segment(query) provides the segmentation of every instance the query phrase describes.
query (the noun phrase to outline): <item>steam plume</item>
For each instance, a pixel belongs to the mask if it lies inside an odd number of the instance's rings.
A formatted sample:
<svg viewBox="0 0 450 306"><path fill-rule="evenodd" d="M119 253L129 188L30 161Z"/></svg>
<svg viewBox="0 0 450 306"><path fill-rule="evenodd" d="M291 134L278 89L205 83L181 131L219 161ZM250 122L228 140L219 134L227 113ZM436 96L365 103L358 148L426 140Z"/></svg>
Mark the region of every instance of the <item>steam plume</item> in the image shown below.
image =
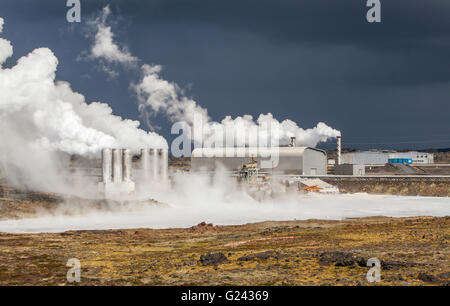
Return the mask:
<svg viewBox="0 0 450 306"><path fill-rule="evenodd" d="M173 122L185 122L191 126L200 126L202 132L191 135L195 142L201 143L209 139L224 139L226 135L234 135L235 139L243 139L244 141L238 145L249 145L252 139L258 139L264 143L288 144L291 137L296 137L298 145L316 146L320 142L339 136L340 132L321 122L311 129L303 129L294 122L287 119L281 122L274 118L271 113L259 115L255 122L251 115L238 116L234 119L227 115L221 122L215 122L209 117L207 109L197 104L197 102L185 96L184 92L177 84L169 82L161 77L162 66L145 64L141 66L143 76L139 83L131 85L138 97L140 113L152 130L149 118L152 114L163 113ZM120 62L126 66L135 65L139 60L125 48L120 48L113 40L114 35L106 22L111 13L109 6L105 6L102 11L101 15L92 22L96 30L94 37L94 43L89 57L99 59L103 70L111 74L117 74L112 66ZM262 127L271 124L278 126L277 130L269 133ZM243 133L247 135L239 135Z"/></svg>
<svg viewBox="0 0 450 306"><path fill-rule="evenodd" d="M167 148L167 143L164 138L155 133L148 133L140 129L138 121L126 120L112 114L112 110L107 104L98 102L87 104L83 95L73 91L67 82L55 81L55 76L58 60L49 48L40 48L19 59L16 65L11 68L2 68L3 62L13 54L13 49L10 42L0 37L0 129L0 166L3 171L8 171L8 177L14 177L12 171L21 173L23 177L28 177L35 182L44 182L44 177L52 181L60 179L56 154L63 152L70 154L89 155L97 154L102 147L128 147L136 150L143 146ZM0 19L0 24L3 25L3 19Z"/></svg>
<svg viewBox="0 0 450 306"><path fill-rule="evenodd" d="M114 78L118 76L118 72L108 64L112 64L115 65L120 64L126 67L136 67L138 59L130 54L126 47L120 47L114 40L114 34L111 29L111 27L106 24L107 19L111 13L109 5L104 7L100 16L89 22L90 25L96 33L87 59L96 59L100 61L100 68L110 76Z"/></svg>
<svg viewBox="0 0 450 306"><path fill-rule="evenodd" d="M172 122L181 121L187 122L189 125L202 124L202 134L194 136L200 136L203 140L212 138L217 139L222 139L227 135L234 135L238 139L246 139L242 145L249 145L249 140L266 138L262 143L279 143L285 145L289 143L291 137L296 137L298 145L316 146L319 142L323 142L340 135L339 131L332 128L320 121L315 128L305 130L298 126L295 122L288 119L281 122L274 118L271 113L265 114L260 114L255 122L251 115L239 116L233 119L231 116L227 116L220 122L213 121L208 115L208 111L199 105L194 100L187 98L177 84L168 82L161 77L160 73L162 68L158 65L153 66L149 65L142 65L143 77L140 83L132 85L138 96L139 106L140 113L147 117L150 113L148 110L155 113L164 113ZM267 133L267 130L261 127L274 124L279 127L275 133ZM201 140L193 138L196 142ZM247 135L238 135L244 133Z"/></svg>

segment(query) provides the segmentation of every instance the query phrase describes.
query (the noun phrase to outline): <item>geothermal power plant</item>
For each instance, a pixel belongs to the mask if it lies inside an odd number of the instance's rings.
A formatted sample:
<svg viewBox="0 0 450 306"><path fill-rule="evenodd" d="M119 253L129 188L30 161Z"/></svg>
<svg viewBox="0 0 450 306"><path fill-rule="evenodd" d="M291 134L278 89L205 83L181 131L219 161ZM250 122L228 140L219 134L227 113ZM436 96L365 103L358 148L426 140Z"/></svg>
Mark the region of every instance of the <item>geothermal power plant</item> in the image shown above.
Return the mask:
<svg viewBox="0 0 450 306"><path fill-rule="evenodd" d="M419 178L431 184L436 180L445 179L445 172L449 169L448 164L434 163L434 153L424 152L366 151L342 152L342 136L336 138L336 149L328 152L317 148L301 146L296 146L296 138L292 137L289 145L277 147L234 147L196 148L192 151L189 167L181 169L174 167L172 171L187 171L200 174L211 174L222 170L230 176L250 178L255 177L252 182L264 182L258 185L264 185L268 181L278 181L288 185L296 184L307 190L326 192L330 191L337 192L337 187L342 181L353 177L360 180L400 180L408 181ZM98 191L107 198L113 198L135 195L137 184L164 184L170 182L168 150L157 148L143 148L134 152L130 149L104 148L101 154L101 180L98 184Z"/></svg>

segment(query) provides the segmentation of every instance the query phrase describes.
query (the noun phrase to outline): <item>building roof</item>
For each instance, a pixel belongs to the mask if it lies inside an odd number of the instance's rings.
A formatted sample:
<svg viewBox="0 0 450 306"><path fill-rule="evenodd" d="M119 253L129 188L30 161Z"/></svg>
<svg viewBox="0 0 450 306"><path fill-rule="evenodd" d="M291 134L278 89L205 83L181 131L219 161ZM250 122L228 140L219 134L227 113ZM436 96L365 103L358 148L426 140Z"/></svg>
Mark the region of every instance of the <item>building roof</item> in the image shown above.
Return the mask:
<svg viewBox="0 0 450 306"><path fill-rule="evenodd" d="M312 150L320 152L326 156L326 152L322 150L310 147L225 147L223 148L198 148L194 149L192 153L192 157L229 157L240 156L249 157L252 155L256 155L269 156L277 153L284 156L298 156L303 154L305 150Z"/></svg>

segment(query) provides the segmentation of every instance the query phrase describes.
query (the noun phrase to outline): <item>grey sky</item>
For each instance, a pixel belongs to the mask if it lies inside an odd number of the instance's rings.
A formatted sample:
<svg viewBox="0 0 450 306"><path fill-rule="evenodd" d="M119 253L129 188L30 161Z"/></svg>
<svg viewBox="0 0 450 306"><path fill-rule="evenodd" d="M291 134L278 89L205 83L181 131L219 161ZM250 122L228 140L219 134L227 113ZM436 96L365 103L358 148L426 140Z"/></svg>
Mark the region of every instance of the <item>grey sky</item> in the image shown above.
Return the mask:
<svg viewBox="0 0 450 306"><path fill-rule="evenodd" d="M201 105L207 108L214 120L220 120L226 115L258 114L272 112L278 120L291 119L304 128L313 127L319 120L342 131L344 146L363 148L411 148L450 147L450 6L447 0L382 0L382 24L370 24L365 20L366 8L364 0L311 0L281 1L249 0L207 1L203 0L119 1L82 0L82 24L68 24L65 18L65 0L1 0L0 5L0 16L5 19L4 36L14 44L14 57L6 63L11 66L18 58L38 47L46 46L53 50L60 62L57 78L70 82L75 90L84 94L88 101L107 101L118 115L138 119L136 100L129 88L129 83L139 79L139 70L119 68L120 76L116 79L111 79L96 67L94 62L75 60L83 51L88 49L91 42L86 37L86 21L110 2L113 15L112 25L117 41L126 45L133 54L141 59L141 63L162 64L165 79L176 82ZM162 128L157 132L169 138L170 122L160 114L153 118L154 125Z"/></svg>

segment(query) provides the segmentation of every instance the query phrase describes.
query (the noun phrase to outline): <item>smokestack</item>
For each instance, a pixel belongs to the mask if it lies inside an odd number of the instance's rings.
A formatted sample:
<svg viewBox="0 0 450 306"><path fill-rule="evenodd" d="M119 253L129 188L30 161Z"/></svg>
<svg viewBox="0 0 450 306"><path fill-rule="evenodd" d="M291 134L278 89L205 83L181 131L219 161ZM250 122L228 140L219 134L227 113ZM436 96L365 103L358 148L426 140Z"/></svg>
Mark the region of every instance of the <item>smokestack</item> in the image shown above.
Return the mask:
<svg viewBox="0 0 450 306"><path fill-rule="evenodd" d="M141 164L142 174L145 179L148 179L150 175L150 150L145 148L143 149L141 149Z"/></svg>
<svg viewBox="0 0 450 306"><path fill-rule="evenodd" d="M113 181L114 183L118 183L122 182L123 178L122 165L122 150L120 149L113 149L112 152L113 175Z"/></svg>
<svg viewBox="0 0 450 306"><path fill-rule="evenodd" d="M126 182L131 182L132 161L132 157L131 152L129 149L125 149L124 151L123 149L123 181Z"/></svg>
<svg viewBox="0 0 450 306"><path fill-rule="evenodd" d="M337 164L340 165L341 163L341 136L337 136Z"/></svg>
<svg viewBox="0 0 450 306"><path fill-rule="evenodd" d="M153 180L155 180L155 182L158 178L158 160L159 158L158 153L158 149L151 149L150 153L151 155L152 168L153 176Z"/></svg>
<svg viewBox="0 0 450 306"><path fill-rule="evenodd" d="M161 177L161 181L166 182L168 178L168 150L166 149L160 149L160 169L161 167L160 173Z"/></svg>
<svg viewBox="0 0 450 306"><path fill-rule="evenodd" d="M291 137L291 141L290 145L291 147L295 147L296 145L296 137Z"/></svg>
<svg viewBox="0 0 450 306"><path fill-rule="evenodd" d="M102 152L102 177L103 183L107 183L111 182L112 174L112 154L111 149L103 149Z"/></svg>
<svg viewBox="0 0 450 306"><path fill-rule="evenodd" d="M98 188L99 192L103 193L105 197L110 198L125 195L132 195L135 191L135 184L132 180L132 154L130 149L102 149L102 169L103 181L98 184Z"/></svg>

